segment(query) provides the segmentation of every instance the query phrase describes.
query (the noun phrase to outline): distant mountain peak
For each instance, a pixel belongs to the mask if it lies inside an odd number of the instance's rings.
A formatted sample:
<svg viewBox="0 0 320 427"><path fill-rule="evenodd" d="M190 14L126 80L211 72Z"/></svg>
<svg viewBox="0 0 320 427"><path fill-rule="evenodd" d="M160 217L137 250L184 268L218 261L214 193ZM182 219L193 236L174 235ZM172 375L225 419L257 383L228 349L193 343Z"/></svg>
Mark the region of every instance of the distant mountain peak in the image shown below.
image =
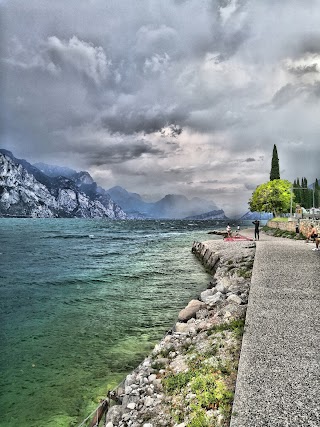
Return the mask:
<svg viewBox="0 0 320 427"><path fill-rule="evenodd" d="M72 169L68 167L64 167L55 165L51 165L46 163L40 162L36 163L32 165L37 168L42 172L48 176L53 177L63 176L69 178L78 173L77 172L77 171Z"/></svg>

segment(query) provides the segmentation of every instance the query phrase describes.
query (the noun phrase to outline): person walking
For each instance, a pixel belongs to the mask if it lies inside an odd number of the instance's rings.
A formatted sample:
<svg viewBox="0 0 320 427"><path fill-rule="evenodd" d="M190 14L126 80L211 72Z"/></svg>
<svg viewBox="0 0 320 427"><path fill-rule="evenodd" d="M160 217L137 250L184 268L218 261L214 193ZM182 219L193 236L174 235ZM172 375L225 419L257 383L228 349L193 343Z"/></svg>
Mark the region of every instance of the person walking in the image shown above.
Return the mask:
<svg viewBox="0 0 320 427"><path fill-rule="evenodd" d="M260 221L258 220L256 220L252 222L254 224L255 228L254 232L255 234L255 240L259 240L259 233L260 229L259 231Z"/></svg>

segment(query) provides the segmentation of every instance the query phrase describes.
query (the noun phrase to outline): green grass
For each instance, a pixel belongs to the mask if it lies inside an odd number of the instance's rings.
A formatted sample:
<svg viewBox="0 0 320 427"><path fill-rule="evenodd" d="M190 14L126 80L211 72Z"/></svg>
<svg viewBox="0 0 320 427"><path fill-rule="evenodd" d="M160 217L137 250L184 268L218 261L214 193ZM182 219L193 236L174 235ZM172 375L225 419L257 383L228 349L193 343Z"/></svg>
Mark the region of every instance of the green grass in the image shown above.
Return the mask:
<svg viewBox="0 0 320 427"><path fill-rule="evenodd" d="M245 321L244 319L236 319L234 320L233 320L229 323L224 323L217 325L212 326L207 332L207 335L211 335L216 333L217 332L225 331L228 330L234 332L237 337L241 336L243 334Z"/></svg>
<svg viewBox="0 0 320 427"><path fill-rule="evenodd" d="M182 372L175 374L171 374L163 380L163 384L165 389L167 393L172 394L173 392L181 390L184 387L190 382L193 377L193 373L192 371L188 371L186 372Z"/></svg>

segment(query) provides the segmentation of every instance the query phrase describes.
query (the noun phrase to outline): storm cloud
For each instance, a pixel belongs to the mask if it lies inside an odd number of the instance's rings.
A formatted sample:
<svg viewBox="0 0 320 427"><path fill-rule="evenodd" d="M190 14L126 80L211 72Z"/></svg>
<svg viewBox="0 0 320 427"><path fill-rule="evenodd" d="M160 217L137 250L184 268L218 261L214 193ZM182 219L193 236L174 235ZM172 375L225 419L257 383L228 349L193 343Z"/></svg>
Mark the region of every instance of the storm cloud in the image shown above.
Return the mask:
<svg viewBox="0 0 320 427"><path fill-rule="evenodd" d="M319 1L311 0L306 3L296 0L259 2L251 0L170 0L163 2L150 0L106 2L102 0L72 0L68 1L12 0L0 2L2 45L0 51L1 81L1 146L32 162L42 161L88 170L103 188L119 185L152 199L171 193L205 197L225 209L228 215L247 211L247 202L255 186L269 179L273 143L277 145L282 177L291 180L304 175L312 182L319 175L320 52Z"/></svg>

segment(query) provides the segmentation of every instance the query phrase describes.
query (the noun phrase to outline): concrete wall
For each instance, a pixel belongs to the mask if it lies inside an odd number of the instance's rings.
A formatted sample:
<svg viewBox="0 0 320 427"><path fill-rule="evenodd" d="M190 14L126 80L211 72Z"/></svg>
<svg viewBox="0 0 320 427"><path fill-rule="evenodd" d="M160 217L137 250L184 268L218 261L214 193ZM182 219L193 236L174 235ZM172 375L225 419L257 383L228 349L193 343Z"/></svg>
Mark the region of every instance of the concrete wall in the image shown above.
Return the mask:
<svg viewBox="0 0 320 427"><path fill-rule="evenodd" d="M277 228L283 230L295 232L297 223L299 224L299 229L302 234L306 236L310 231L312 223L315 226L317 230L319 235L320 235L320 220L304 219L300 219L299 221L295 220L286 222L268 221L267 226L271 228Z"/></svg>

